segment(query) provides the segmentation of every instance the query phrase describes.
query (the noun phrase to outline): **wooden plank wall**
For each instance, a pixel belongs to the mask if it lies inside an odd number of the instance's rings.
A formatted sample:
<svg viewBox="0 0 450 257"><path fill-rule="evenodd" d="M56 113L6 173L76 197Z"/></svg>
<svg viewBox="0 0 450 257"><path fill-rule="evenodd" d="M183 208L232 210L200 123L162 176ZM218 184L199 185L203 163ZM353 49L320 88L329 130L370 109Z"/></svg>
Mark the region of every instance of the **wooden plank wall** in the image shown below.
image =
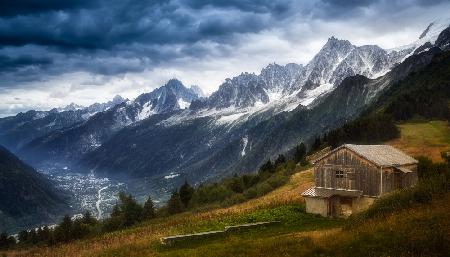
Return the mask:
<svg viewBox="0 0 450 257"><path fill-rule="evenodd" d="M376 196L379 194L380 186L380 175L378 167L367 161L346 148L342 148L316 163L315 168L315 178L316 186L331 188L338 188L355 190L359 190L363 191L363 195ZM336 178L336 171L343 170L344 172L344 178Z"/></svg>
<svg viewBox="0 0 450 257"><path fill-rule="evenodd" d="M376 196L380 195L380 168L344 147L321 160L315 164L315 184L320 187L346 189L351 190L361 190L363 195ZM383 168L383 194L398 189L396 182L395 175L396 171L392 167L388 168ZM413 186L417 181L417 164L402 166L413 171L412 173L406 173L396 174L401 176L401 188ZM337 178L335 172L339 170L344 172L344 178Z"/></svg>

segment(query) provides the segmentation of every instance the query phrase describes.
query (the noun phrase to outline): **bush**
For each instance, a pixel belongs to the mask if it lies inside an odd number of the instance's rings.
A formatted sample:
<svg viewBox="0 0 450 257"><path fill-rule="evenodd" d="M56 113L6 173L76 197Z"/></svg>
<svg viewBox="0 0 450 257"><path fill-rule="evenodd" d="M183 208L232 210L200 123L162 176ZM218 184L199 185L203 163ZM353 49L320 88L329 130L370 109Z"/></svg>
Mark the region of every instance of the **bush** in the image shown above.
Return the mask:
<svg viewBox="0 0 450 257"><path fill-rule="evenodd" d="M258 194L256 189L257 188L254 187L250 188L244 192L244 194L245 198L250 199L257 197Z"/></svg>
<svg viewBox="0 0 450 257"><path fill-rule="evenodd" d="M234 194L225 201L223 205L226 206L228 206L241 203L246 201L246 197L242 194Z"/></svg>
<svg viewBox="0 0 450 257"><path fill-rule="evenodd" d="M284 176L280 174L274 174L274 175L270 177L267 181L267 182L271 187L272 188L276 188L281 186L285 184L289 180L287 176Z"/></svg>
<svg viewBox="0 0 450 257"><path fill-rule="evenodd" d="M256 186L257 197L262 196L273 190L273 188L268 182L264 182L259 184Z"/></svg>

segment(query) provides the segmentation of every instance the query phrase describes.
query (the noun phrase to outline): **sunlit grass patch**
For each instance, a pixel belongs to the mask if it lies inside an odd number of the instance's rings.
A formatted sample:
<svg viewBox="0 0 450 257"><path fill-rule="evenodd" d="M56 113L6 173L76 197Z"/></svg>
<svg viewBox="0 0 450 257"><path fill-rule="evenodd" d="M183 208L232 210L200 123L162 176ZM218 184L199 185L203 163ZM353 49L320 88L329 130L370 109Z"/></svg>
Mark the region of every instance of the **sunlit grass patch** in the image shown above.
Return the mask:
<svg viewBox="0 0 450 257"><path fill-rule="evenodd" d="M404 151L413 156L418 156L422 155L428 157L434 161L439 162L443 161L441 157L441 151L450 151L450 127L448 122L444 121L431 121L427 122L406 123L398 125L401 131L401 135L400 138L387 142L389 144Z"/></svg>

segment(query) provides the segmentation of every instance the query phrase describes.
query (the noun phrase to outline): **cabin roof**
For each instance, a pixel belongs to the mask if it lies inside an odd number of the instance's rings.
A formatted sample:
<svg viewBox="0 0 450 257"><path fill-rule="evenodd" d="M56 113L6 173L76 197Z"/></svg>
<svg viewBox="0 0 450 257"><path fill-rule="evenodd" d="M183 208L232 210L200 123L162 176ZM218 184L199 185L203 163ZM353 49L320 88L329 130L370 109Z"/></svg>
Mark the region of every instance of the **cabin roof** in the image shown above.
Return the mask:
<svg viewBox="0 0 450 257"><path fill-rule="evenodd" d="M395 148L391 146L387 145L364 145L344 144L325 155L315 161L316 162L326 157L343 148L349 149L362 157L375 164L379 166L397 166L409 164L414 164L419 162L410 156Z"/></svg>

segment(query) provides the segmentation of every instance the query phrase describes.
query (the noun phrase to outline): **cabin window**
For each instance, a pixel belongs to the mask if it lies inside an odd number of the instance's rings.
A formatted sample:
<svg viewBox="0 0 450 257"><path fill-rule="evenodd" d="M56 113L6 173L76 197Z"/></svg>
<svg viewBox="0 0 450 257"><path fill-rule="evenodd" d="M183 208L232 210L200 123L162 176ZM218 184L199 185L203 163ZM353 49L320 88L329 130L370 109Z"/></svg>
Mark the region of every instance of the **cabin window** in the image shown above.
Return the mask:
<svg viewBox="0 0 450 257"><path fill-rule="evenodd" d="M335 177L338 178L344 178L344 171L342 170L337 170L335 174Z"/></svg>

